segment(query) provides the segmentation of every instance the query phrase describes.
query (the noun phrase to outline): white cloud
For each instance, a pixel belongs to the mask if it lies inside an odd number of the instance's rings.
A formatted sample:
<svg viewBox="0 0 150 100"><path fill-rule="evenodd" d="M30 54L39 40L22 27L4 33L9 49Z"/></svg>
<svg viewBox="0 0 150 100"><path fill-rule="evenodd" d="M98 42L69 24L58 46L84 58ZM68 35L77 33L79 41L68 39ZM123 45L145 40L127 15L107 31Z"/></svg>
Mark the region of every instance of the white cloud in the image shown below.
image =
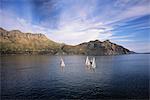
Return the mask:
<svg viewBox="0 0 150 100"><path fill-rule="evenodd" d="M108 38L113 39L115 40L116 39L123 39L130 38L134 36L134 34L129 34L131 35L121 36L111 36Z"/></svg>
<svg viewBox="0 0 150 100"><path fill-rule="evenodd" d="M112 15L108 15L110 16L114 16L110 18L112 20L107 19L109 20L105 23L108 24L112 24L110 23L114 24L118 24L122 22L123 24L123 22L129 20L127 21L132 20L133 20L142 16L149 15L150 15L150 9L149 11L150 7L150 3L149 1L142 3L142 0L140 1L138 1L138 3L133 5L129 5L129 4L128 0L126 1L128 2L123 3L124 6L121 6L121 8L115 9L110 8L111 11L112 9ZM122 4L122 2L124 1L119 1L119 4ZM132 2L131 0L130 2Z"/></svg>
<svg viewBox="0 0 150 100"><path fill-rule="evenodd" d="M120 20L130 18L139 16L138 17L140 16L149 15L150 15L149 6L148 8L149 4L146 5L134 6L130 8L129 8L117 17L120 19Z"/></svg>
<svg viewBox="0 0 150 100"><path fill-rule="evenodd" d="M101 34L106 31L108 30L106 29L100 29L97 27L103 27L107 28L101 23L96 23L94 24L89 22L85 23L81 23L83 22L80 20L75 20L77 21L73 21L71 24L71 22L67 25L63 25L58 29L60 30L56 30L52 32L54 33L48 35L51 37L53 37L54 41L55 40L60 42L64 42L70 44L78 44L82 42L93 40L98 39L99 35L100 34ZM53 36L58 36L56 37ZM103 35L105 35L104 33Z"/></svg>

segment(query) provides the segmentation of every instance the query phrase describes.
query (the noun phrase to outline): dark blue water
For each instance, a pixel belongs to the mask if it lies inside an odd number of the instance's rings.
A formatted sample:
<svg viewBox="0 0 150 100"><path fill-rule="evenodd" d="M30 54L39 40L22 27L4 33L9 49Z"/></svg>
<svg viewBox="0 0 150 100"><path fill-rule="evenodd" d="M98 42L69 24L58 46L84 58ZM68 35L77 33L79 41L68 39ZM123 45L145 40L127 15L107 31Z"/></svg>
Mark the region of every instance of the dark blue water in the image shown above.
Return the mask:
<svg viewBox="0 0 150 100"><path fill-rule="evenodd" d="M150 68L149 59L150 55L146 54L136 54L134 55L108 56L96 56L96 62L97 66L95 70L89 69L85 66L85 62L86 56L63 56L66 66L63 70L60 66L60 60L59 56L2 56L1 59L1 96L3 100L6 99L96 99L100 98L111 99L109 98L118 99L116 98L123 99L149 99L149 79L150 73L149 75Z"/></svg>

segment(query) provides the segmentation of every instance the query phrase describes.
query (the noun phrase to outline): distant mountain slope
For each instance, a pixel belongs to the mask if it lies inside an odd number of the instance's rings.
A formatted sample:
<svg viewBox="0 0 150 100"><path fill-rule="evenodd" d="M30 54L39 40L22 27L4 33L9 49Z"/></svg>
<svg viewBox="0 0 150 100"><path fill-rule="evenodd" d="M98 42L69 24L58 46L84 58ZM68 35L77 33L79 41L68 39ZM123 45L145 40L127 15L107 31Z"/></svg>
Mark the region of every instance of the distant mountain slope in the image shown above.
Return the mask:
<svg viewBox="0 0 150 100"><path fill-rule="evenodd" d="M73 45L68 45L57 43L53 41L48 39L45 35L41 34L24 33L18 30L7 31L2 28L0 28L0 50L1 54L42 54L61 55L112 55L127 54L134 53L129 50L119 45L112 43L108 40L102 42L98 40L82 43L78 45L72 46Z"/></svg>
<svg viewBox="0 0 150 100"><path fill-rule="evenodd" d="M21 31L17 30L7 31L1 28L0 29L0 44L1 44L0 48L2 53L6 54L9 53L7 54L18 53L46 53L53 54L57 52L59 48L60 44L59 44L48 39L45 35L41 34L22 33Z"/></svg>
<svg viewBox="0 0 150 100"><path fill-rule="evenodd" d="M66 52L68 54L75 54L73 53L77 54L92 55L116 55L123 54L127 54L134 53L129 50L119 45L112 43L108 40L107 40L103 42L99 41L100 40L96 40L94 41L93 41L82 43L78 45L74 46L66 45L62 48L64 52Z"/></svg>

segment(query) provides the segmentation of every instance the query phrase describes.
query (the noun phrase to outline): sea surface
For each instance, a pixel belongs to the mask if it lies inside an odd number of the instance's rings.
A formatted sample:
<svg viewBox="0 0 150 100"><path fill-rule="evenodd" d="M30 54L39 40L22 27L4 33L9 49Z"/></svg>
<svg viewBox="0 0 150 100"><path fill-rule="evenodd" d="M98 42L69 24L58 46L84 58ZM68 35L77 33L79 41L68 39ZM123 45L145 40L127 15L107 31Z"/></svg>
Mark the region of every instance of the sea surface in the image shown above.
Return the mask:
<svg viewBox="0 0 150 100"><path fill-rule="evenodd" d="M60 66L60 56L36 55L21 55L1 56L1 99L3 100L8 99L12 100L17 99L31 100L33 99L40 100L44 99L48 100L63 99L98 99L102 98L109 99L149 99L149 88L150 66L150 54L132 54L130 55L108 56L95 56L96 60L96 65L97 65L95 69L91 69L85 66L85 62L86 56L62 56L66 65L63 69Z"/></svg>

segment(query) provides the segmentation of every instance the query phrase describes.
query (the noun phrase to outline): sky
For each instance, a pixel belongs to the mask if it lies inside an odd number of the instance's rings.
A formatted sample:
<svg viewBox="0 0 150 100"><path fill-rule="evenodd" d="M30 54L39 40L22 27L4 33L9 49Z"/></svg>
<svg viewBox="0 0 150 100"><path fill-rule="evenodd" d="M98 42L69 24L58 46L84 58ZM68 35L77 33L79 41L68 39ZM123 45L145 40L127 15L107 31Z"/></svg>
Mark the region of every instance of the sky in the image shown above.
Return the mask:
<svg viewBox="0 0 150 100"><path fill-rule="evenodd" d="M22 32L41 33L45 34L48 38L57 42L75 45L83 42L87 42L91 40L95 40L97 39L101 41L108 40L115 43L123 46L133 51L138 52L150 52L150 0L0 0L0 27L1 27L7 30L12 30L16 29L22 31Z"/></svg>

